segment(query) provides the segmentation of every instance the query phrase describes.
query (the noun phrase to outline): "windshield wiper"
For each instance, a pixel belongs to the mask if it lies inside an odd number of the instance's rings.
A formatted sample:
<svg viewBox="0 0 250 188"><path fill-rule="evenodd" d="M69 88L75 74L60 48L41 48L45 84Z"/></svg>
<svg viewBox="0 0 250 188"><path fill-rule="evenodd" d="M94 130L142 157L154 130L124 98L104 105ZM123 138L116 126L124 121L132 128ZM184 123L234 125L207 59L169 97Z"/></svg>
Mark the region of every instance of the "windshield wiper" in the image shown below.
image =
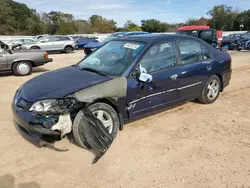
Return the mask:
<svg viewBox="0 0 250 188"><path fill-rule="evenodd" d="M90 72L96 73L102 76L108 76L106 74L102 72L92 68L82 68L79 70L84 70Z"/></svg>

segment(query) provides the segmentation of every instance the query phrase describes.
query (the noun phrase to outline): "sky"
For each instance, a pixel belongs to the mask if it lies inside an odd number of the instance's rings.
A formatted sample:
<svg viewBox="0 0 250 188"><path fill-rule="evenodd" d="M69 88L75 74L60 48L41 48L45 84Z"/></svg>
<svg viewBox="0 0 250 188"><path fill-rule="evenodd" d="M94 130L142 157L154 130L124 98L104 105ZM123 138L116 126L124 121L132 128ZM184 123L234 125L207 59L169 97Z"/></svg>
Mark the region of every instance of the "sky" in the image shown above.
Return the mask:
<svg viewBox="0 0 250 188"><path fill-rule="evenodd" d="M122 27L127 20L131 20L140 26L141 20L150 19L157 19L163 22L173 23L186 21L189 18L198 18L202 16L207 17L206 13L216 5L225 4L237 8L241 10L250 9L250 0L16 0L17 2L24 3L29 7L35 9L39 12L61 11L67 13L73 14L76 19L88 19L92 14L100 15L108 19L114 19L117 23L117 27Z"/></svg>

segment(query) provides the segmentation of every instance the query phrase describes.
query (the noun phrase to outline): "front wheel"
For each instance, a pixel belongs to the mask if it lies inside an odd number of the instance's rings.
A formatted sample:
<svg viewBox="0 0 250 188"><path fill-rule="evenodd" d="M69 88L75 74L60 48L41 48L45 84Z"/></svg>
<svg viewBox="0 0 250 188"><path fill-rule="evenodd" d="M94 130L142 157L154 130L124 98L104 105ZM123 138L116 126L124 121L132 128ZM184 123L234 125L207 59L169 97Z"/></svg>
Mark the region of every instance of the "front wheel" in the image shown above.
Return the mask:
<svg viewBox="0 0 250 188"><path fill-rule="evenodd" d="M73 47L69 46L65 47L65 51L64 49L65 53L72 53L74 51Z"/></svg>
<svg viewBox="0 0 250 188"><path fill-rule="evenodd" d="M201 96L198 99L201 103L206 104L210 104L215 102L219 96L221 89L221 82L219 77L215 75L213 75L207 82L204 88L203 89Z"/></svg>
<svg viewBox="0 0 250 188"><path fill-rule="evenodd" d="M120 122L119 119L117 112L114 109L114 108L109 105L105 103L95 103L90 106L89 109L92 113L94 115L99 119L106 128L113 138L115 138L119 129ZM90 148L90 147L86 141L86 140L83 134L81 134L81 128L84 116L82 111L79 111L79 112L75 118L73 125L73 136L77 144L81 147L86 148Z"/></svg>
<svg viewBox="0 0 250 188"><path fill-rule="evenodd" d="M25 76L30 74L32 70L32 66L30 62L26 61L20 61L22 62L17 62L13 65L12 70L13 73L18 76Z"/></svg>
<svg viewBox="0 0 250 188"><path fill-rule="evenodd" d="M85 49L84 50L86 56L87 56L91 54L92 52L92 50L87 48Z"/></svg>

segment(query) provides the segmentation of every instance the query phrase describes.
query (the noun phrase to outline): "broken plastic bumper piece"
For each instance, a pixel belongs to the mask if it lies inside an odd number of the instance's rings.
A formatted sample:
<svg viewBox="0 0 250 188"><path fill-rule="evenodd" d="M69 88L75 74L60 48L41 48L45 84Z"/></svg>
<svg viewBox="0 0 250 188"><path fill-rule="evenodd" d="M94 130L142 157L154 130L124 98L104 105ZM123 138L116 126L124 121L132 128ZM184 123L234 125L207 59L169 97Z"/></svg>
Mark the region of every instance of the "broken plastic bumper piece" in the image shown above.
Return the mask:
<svg viewBox="0 0 250 188"><path fill-rule="evenodd" d="M87 107L82 110L83 112L84 117L82 118L80 131L83 137L84 136L86 140L86 141L91 148L93 152L95 155L95 157L92 163L94 164L95 163L104 155L111 145L113 141L113 137L112 136L104 126L101 121L94 116Z"/></svg>

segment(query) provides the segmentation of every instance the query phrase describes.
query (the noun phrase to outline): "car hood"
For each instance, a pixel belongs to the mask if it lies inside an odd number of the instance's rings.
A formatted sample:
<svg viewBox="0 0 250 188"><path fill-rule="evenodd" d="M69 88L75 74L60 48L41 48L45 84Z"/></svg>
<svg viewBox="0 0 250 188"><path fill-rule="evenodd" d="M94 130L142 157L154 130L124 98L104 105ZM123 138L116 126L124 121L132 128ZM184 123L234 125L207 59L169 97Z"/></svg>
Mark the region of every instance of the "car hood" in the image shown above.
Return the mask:
<svg viewBox="0 0 250 188"><path fill-rule="evenodd" d="M23 85L20 92L20 96L25 100L29 102L34 102L39 100L46 99L62 98L77 91L81 90L100 83L105 82L112 79L112 78L99 75L95 73L89 72L82 70L80 70L73 66L62 68L51 72L45 73L30 80Z"/></svg>
<svg viewBox="0 0 250 188"><path fill-rule="evenodd" d="M88 48L98 48L104 45L106 43L98 42L91 42L87 44L83 47Z"/></svg>

